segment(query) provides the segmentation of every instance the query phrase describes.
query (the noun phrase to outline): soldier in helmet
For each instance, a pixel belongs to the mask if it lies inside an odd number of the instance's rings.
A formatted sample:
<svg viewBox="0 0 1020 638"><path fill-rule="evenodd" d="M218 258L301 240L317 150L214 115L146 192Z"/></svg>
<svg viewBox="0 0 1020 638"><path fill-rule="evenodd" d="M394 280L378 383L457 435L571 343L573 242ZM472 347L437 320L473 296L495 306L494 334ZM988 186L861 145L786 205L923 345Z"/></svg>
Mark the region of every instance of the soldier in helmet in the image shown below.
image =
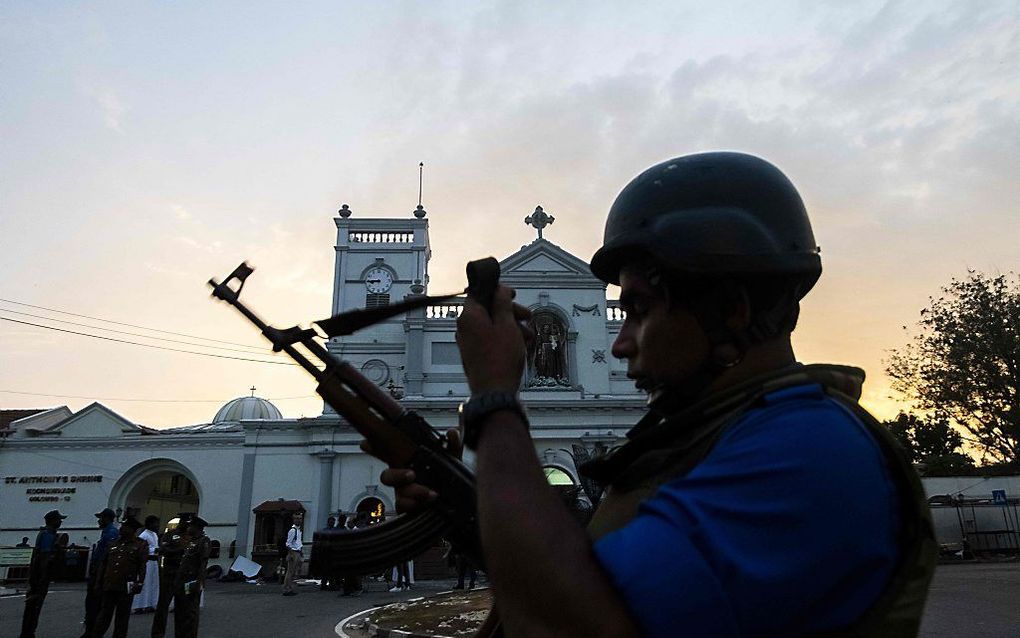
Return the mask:
<svg viewBox="0 0 1020 638"><path fill-rule="evenodd" d="M528 310L513 304L510 289L498 288L491 313L469 298L458 321L457 338L472 397L462 406L465 445L475 449L480 530L492 587L507 635L616 636L916 635L936 552L923 491L914 470L879 423L858 405L864 371L850 367L799 364L790 343L801 300L822 273L819 252L803 202L790 180L770 162L742 153L705 153L672 159L647 169L624 188L610 210L603 243L590 267L603 282L619 285L626 317L611 352L627 363L628 375L649 397L648 413L627 433L627 443L581 470L609 487L587 530L581 529L545 481L518 395L526 351ZM404 468L384 470L383 482L396 488L400 509L417 509L436 497Z"/></svg>

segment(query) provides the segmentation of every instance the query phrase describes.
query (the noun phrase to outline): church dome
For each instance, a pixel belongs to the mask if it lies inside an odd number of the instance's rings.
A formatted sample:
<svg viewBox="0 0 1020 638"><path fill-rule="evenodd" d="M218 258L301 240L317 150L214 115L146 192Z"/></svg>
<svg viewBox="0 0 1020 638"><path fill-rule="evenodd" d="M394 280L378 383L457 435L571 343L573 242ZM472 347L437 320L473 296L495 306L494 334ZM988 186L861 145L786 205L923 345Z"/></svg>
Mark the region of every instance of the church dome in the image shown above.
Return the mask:
<svg viewBox="0 0 1020 638"><path fill-rule="evenodd" d="M220 408L213 419L212 423L236 422L242 420L254 419L265 420L279 420L283 418L279 409L268 400L253 396L247 396L233 399Z"/></svg>

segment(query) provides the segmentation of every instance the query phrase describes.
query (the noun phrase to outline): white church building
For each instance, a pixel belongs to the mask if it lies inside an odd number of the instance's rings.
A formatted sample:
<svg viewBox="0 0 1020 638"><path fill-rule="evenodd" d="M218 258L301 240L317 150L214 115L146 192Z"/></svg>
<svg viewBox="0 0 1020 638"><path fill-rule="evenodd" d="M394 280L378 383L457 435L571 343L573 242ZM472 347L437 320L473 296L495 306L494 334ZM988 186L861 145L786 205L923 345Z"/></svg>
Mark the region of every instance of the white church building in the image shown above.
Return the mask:
<svg viewBox="0 0 1020 638"><path fill-rule="evenodd" d="M37 412L11 422L0 434L0 547L14 545L37 530L46 511L57 508L69 516L63 527L73 544L89 546L97 537L93 513L104 507L160 516L164 524L180 512L196 512L211 523L206 533L221 546L219 564L228 564L234 555L275 557L276 541L296 511L304 512L306 539L336 512L365 511L376 517L394 515L392 491L378 483L383 464L359 451L360 435L328 408L316 418L286 418L267 400L250 395L230 401L206 424L157 430L131 422L98 402L75 413L64 406ZM625 376L625 365L610 355L610 347L623 320L621 309L606 298L606 286L592 275L586 262L541 237L541 229L549 219L539 208L528 219L540 237L501 260L502 281L517 289L517 301L533 310L537 341L529 359L522 397L528 409L536 450L553 484L578 482L571 449L617 443L642 414L645 400ZM468 392L453 332L462 299L385 321L351 336L331 339L326 346L441 430L456 426L456 409ZM336 218L335 271L332 312L393 302L414 294L427 294L431 254L428 219L421 206L406 218L358 218L345 204Z"/></svg>

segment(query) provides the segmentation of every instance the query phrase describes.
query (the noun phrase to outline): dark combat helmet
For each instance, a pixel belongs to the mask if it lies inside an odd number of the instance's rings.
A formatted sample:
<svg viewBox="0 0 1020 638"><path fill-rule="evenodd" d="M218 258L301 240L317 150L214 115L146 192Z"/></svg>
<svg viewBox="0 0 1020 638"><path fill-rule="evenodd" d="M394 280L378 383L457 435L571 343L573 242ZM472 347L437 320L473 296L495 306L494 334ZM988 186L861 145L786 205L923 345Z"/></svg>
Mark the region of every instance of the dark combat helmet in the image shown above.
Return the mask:
<svg viewBox="0 0 1020 638"><path fill-rule="evenodd" d="M618 284L620 268L637 256L649 257L668 272L692 277L783 278L795 285L798 300L813 286L821 272L819 253L804 205L792 182L777 168L759 157L735 152L709 152L679 157L655 165L634 178L617 197L607 219L603 245L592 258L591 271L604 282Z"/></svg>

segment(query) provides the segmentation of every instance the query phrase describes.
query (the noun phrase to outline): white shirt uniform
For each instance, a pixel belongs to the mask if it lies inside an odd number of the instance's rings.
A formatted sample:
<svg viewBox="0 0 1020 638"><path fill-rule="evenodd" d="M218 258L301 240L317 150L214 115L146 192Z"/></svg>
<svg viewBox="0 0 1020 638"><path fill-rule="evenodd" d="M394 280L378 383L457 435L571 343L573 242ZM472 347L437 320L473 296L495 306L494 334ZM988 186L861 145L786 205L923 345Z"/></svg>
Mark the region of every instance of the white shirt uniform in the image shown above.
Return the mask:
<svg viewBox="0 0 1020 638"><path fill-rule="evenodd" d="M286 545L289 550L298 551L302 551L302 532L295 524L288 532Z"/></svg>

